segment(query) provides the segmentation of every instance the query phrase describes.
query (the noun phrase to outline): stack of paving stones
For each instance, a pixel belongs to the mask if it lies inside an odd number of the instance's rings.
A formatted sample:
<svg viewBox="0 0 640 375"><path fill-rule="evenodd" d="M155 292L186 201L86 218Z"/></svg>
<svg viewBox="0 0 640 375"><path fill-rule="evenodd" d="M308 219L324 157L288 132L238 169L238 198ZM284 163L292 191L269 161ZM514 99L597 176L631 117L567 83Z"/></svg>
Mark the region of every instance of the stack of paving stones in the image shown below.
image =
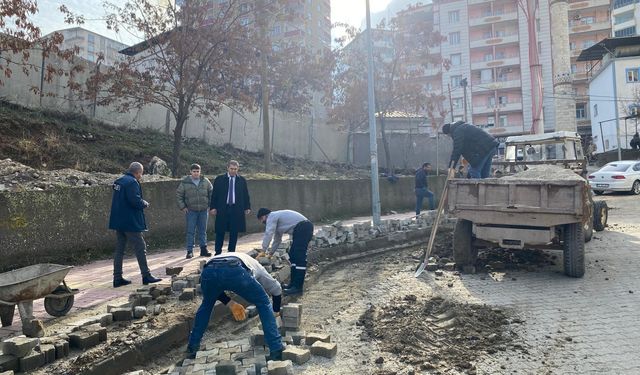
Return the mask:
<svg viewBox="0 0 640 375"><path fill-rule="evenodd" d="M330 335L322 332L306 332L301 330L302 316L302 305L291 303L281 307L281 318L277 320L286 345L282 361L267 361L268 349L265 344L263 332L260 325L251 330L250 337L236 340L209 344L196 353L195 359L185 359L180 366L172 368L167 374L174 375L206 375L211 374L222 375L287 375L295 373L295 366L303 365L310 360L312 355L329 358L333 358L337 353L337 344L331 342Z"/></svg>
<svg viewBox="0 0 640 375"><path fill-rule="evenodd" d="M314 247L318 248L329 247L341 244L351 244L376 238L387 236L394 233L412 231L431 227L436 215L436 210L427 211L416 217L405 219L396 219L382 220L379 226L373 227L370 222L353 224L352 226L345 226L339 221L327 226L323 226L314 236L311 243ZM444 217L441 223L450 225L455 222L455 218Z"/></svg>
<svg viewBox="0 0 640 375"><path fill-rule="evenodd" d="M26 372L35 370L58 359L68 356L70 347L68 339L62 335L54 337L31 338L21 335L4 340L1 345L0 362L0 373Z"/></svg>

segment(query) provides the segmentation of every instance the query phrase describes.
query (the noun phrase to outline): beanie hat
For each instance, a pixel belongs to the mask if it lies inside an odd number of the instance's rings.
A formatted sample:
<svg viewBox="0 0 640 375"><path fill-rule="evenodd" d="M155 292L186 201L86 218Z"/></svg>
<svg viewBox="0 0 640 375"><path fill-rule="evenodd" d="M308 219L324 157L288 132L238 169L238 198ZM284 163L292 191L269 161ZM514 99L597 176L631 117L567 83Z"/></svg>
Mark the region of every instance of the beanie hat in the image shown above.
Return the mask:
<svg viewBox="0 0 640 375"><path fill-rule="evenodd" d="M257 213L257 218L260 219L260 217L267 215L272 211L266 208L260 208Z"/></svg>

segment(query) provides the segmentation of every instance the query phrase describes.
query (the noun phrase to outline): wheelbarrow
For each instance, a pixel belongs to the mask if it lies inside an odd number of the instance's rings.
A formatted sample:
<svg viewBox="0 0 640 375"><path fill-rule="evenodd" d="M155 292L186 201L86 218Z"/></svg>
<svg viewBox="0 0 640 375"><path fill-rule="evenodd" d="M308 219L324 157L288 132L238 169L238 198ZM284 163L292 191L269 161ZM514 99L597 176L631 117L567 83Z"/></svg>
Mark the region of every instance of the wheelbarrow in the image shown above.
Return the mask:
<svg viewBox="0 0 640 375"><path fill-rule="evenodd" d="M78 293L78 289L72 289L67 286L64 279L73 266L69 266L53 264L37 264L0 274L0 319L3 327L12 325L14 313L17 304L23 327L33 319L33 301L44 297L44 307L48 314L57 317L66 315L73 305L74 301L74 295Z"/></svg>

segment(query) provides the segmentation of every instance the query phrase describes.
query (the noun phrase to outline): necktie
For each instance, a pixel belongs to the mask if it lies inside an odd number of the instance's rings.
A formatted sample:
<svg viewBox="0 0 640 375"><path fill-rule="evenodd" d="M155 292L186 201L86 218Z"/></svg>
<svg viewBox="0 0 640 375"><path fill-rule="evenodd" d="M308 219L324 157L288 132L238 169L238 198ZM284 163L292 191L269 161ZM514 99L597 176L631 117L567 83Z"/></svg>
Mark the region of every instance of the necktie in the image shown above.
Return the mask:
<svg viewBox="0 0 640 375"><path fill-rule="evenodd" d="M229 205L233 205L235 200L234 193L234 185L235 179L234 177L230 177L230 181L229 185L228 194L227 204Z"/></svg>

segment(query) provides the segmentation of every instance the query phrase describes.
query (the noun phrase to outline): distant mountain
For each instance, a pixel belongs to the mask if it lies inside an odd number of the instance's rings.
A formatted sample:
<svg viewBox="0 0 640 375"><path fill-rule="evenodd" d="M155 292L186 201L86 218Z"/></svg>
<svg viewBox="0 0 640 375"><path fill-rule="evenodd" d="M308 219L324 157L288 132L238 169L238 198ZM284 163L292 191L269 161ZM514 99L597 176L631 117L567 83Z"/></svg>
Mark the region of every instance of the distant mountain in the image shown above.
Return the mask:
<svg viewBox="0 0 640 375"><path fill-rule="evenodd" d="M433 2L430 0L424 0L420 1L412 0L392 0L386 8L386 9L380 12L372 13L371 17L372 27L375 27L382 19L389 20L394 17L396 13L406 8L410 5L414 5L419 3L424 4L430 4ZM362 30L366 28L366 19L363 19L361 26Z"/></svg>

